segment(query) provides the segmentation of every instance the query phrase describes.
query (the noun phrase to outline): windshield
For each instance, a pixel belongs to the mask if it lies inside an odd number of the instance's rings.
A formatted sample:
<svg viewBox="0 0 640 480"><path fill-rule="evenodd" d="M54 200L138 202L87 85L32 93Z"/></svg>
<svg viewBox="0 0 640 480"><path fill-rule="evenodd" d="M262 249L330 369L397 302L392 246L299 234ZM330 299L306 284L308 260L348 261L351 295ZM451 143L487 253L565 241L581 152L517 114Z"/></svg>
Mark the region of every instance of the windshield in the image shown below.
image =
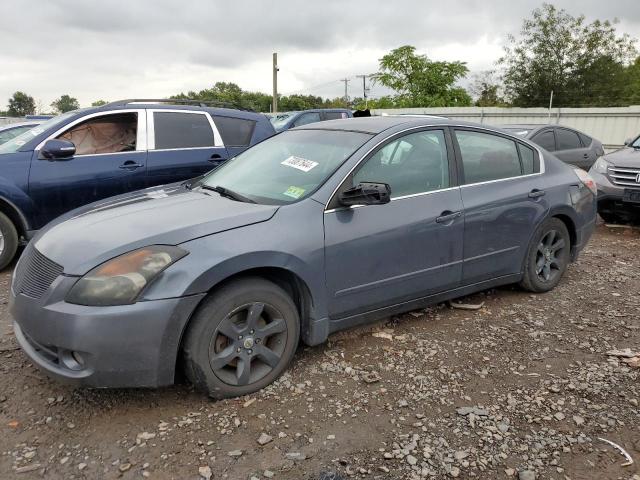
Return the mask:
<svg viewBox="0 0 640 480"><path fill-rule="evenodd" d="M530 132L530 130L522 128L516 128L512 127L510 128L506 127L502 127L502 129L507 131L513 134L524 137Z"/></svg>
<svg viewBox="0 0 640 480"><path fill-rule="evenodd" d="M360 147L372 137L368 134L344 131L320 130L288 131L270 138L254 146L205 176L194 187L208 188L221 187L257 203L272 204L285 204L294 202L310 195L330 177L336 169Z"/></svg>
<svg viewBox="0 0 640 480"><path fill-rule="evenodd" d="M285 113L279 113L272 116L270 120L274 128L278 131L284 127L285 125L292 117L296 112L289 112Z"/></svg>
<svg viewBox="0 0 640 480"><path fill-rule="evenodd" d="M7 153L13 153L17 151L28 142L48 129L64 122L78 112L73 111L52 118L35 127L28 130L8 141L0 146L0 154Z"/></svg>

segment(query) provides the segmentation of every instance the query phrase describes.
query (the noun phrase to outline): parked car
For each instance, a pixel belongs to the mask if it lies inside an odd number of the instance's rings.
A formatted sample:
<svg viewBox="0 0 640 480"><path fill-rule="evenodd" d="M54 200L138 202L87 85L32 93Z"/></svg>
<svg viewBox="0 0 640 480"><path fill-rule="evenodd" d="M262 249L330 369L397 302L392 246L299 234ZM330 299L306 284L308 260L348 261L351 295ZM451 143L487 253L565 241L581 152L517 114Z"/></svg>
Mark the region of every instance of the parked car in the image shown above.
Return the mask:
<svg viewBox="0 0 640 480"><path fill-rule="evenodd" d="M263 141L199 180L124 195L75 210L52 222L29 243L16 268L9 298L15 336L34 363L55 377L97 387L149 387L173 383L177 368L184 367L188 380L213 397L232 397L252 393L278 378L293 358L299 339L311 346L324 342L331 332L397 313L504 284L518 283L531 292L545 292L557 286L570 261L575 260L594 230L596 214L595 186L586 172L568 166L526 140L497 129L436 118L375 117L323 122L290 130Z"/></svg>
<svg viewBox="0 0 640 480"><path fill-rule="evenodd" d="M185 101L143 101L123 100L100 107L72 111L51 119L0 146L0 236L0 268L4 268L12 259L20 241L25 242L49 221L74 208L111 196L152 186L189 179L203 174L252 145L276 133L265 115L252 112L179 103Z"/></svg>
<svg viewBox="0 0 640 480"><path fill-rule="evenodd" d="M567 127L553 124L545 125L524 124L520 125L504 125L500 127L509 132L530 140L550 152L566 163L588 170L600 156L604 155L604 149L601 142L577 130Z"/></svg>
<svg viewBox="0 0 640 480"><path fill-rule="evenodd" d="M271 123L278 132L316 122L339 119L353 118L352 110L336 108L338 109L314 109L302 111L284 112L275 114L270 117Z"/></svg>
<svg viewBox="0 0 640 480"><path fill-rule="evenodd" d="M640 221L640 136L634 139L627 139L623 148L599 158L589 172L596 182L598 191L598 212L606 222L630 221L635 222Z"/></svg>
<svg viewBox="0 0 640 480"><path fill-rule="evenodd" d="M35 127L41 123L43 123L39 121L28 121L24 122L20 122L12 123L0 126L0 145L5 143L30 129Z"/></svg>

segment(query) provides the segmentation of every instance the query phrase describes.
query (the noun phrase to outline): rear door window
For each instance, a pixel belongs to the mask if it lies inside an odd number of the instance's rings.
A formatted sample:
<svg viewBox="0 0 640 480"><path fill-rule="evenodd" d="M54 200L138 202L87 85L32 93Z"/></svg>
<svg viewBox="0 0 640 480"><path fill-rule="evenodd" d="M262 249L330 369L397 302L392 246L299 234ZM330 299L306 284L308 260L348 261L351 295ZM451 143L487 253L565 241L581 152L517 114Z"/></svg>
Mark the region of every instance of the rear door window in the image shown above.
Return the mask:
<svg viewBox="0 0 640 480"><path fill-rule="evenodd" d="M250 145L256 123L255 121L231 117L214 116L214 121L225 145L226 146L246 146Z"/></svg>
<svg viewBox="0 0 640 480"><path fill-rule="evenodd" d="M531 140L546 150L552 152L556 150L555 138L554 134L552 130L547 130L532 136Z"/></svg>
<svg viewBox="0 0 640 480"><path fill-rule="evenodd" d="M560 128L556 130L557 151L561 151L562 150L577 149L582 147L577 133L573 131L565 129Z"/></svg>
<svg viewBox="0 0 640 480"><path fill-rule="evenodd" d="M514 177L522 175L522 170L517 147L514 141L506 138L491 134L473 131L457 130L455 132L462 159L465 183L470 184Z"/></svg>
<svg viewBox="0 0 640 480"><path fill-rule="evenodd" d="M329 120L340 119L348 118L346 113L344 112L323 112L323 116L325 120Z"/></svg>
<svg viewBox="0 0 640 480"><path fill-rule="evenodd" d="M309 112L304 114L303 114L294 122L293 126L296 127L312 123L321 121L320 112Z"/></svg>
<svg viewBox="0 0 640 480"><path fill-rule="evenodd" d="M583 146L585 147L589 147L590 146L592 142L592 138L584 134L580 133L578 133L579 136Z"/></svg>
<svg viewBox="0 0 640 480"><path fill-rule="evenodd" d="M206 115L199 113L169 112L153 112L154 126L155 149L201 148L214 146L214 137L212 128Z"/></svg>

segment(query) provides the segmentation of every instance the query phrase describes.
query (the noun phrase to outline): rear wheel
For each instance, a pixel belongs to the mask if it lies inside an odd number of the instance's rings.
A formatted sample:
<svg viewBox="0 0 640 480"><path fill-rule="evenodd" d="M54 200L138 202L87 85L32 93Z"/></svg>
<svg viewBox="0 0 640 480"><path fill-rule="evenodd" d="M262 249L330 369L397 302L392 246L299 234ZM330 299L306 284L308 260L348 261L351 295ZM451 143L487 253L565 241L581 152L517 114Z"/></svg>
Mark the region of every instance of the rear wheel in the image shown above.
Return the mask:
<svg viewBox="0 0 640 480"><path fill-rule="evenodd" d="M298 344L299 332L299 316L295 305L289 295L277 285L260 278L249 278L229 283L206 299L197 311L188 328L183 345L183 357L186 376L195 387L215 398L224 398L244 395L257 391L271 383L286 369L293 357Z"/></svg>
<svg viewBox="0 0 640 480"><path fill-rule="evenodd" d="M16 253L18 246L18 233L12 221L4 214L0 211L0 270L4 269L13 259Z"/></svg>
<svg viewBox="0 0 640 480"><path fill-rule="evenodd" d="M521 286L527 290L534 292L545 292L551 290L558 284L568 265L570 258L570 236L564 223L555 217L547 220L539 227L535 233L528 251Z"/></svg>

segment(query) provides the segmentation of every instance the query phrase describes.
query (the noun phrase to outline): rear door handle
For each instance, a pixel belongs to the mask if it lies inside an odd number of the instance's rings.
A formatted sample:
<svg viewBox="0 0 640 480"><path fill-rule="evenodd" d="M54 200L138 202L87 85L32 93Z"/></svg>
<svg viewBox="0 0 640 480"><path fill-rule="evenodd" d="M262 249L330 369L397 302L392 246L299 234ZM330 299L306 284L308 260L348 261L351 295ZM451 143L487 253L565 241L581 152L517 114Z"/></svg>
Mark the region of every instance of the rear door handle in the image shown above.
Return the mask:
<svg viewBox="0 0 640 480"><path fill-rule="evenodd" d="M587 159L588 157L589 159L589 155L590 154L587 153L583 154L583 158Z"/></svg>
<svg viewBox="0 0 640 480"><path fill-rule="evenodd" d="M436 222L439 223L447 223L451 222L462 215L461 211L452 212L447 210L441 213L441 215L436 218Z"/></svg>
<svg viewBox="0 0 640 480"><path fill-rule="evenodd" d="M225 159L220 155L216 153L216 154L211 155L211 156L208 161L209 162L215 164L213 165L218 165L225 161Z"/></svg>
<svg viewBox="0 0 640 480"><path fill-rule="evenodd" d="M143 165L131 160L128 160L118 167L121 169L128 170L134 170L138 168L145 166Z"/></svg>
<svg viewBox="0 0 640 480"><path fill-rule="evenodd" d="M528 197L533 199L541 197L545 195L547 193L543 190L535 189L530 192L529 191Z"/></svg>

